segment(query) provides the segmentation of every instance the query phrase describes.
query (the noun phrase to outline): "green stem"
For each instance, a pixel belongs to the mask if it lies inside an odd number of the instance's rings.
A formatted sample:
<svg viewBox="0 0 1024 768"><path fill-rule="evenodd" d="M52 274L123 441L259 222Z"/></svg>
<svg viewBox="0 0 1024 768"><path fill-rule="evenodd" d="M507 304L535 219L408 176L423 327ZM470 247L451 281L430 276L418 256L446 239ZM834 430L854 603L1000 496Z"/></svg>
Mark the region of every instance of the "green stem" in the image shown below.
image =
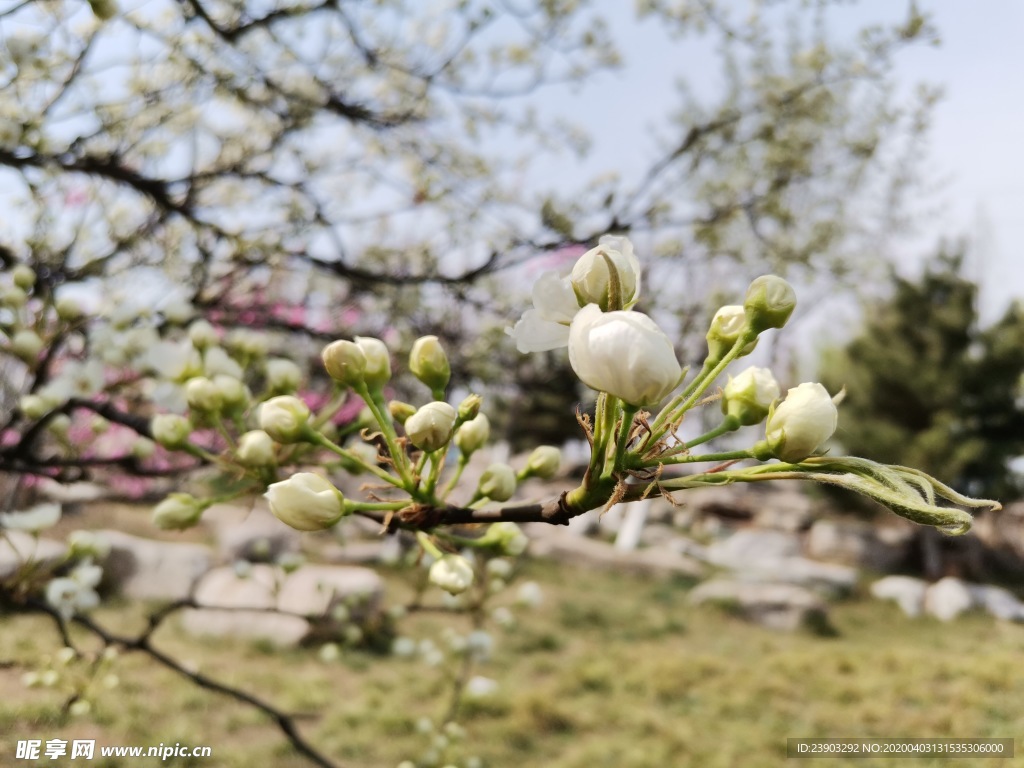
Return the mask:
<svg viewBox="0 0 1024 768"><path fill-rule="evenodd" d="M343 389L338 391L327 405L310 422L315 429L318 429L326 423L338 413L347 400L348 391Z"/></svg>
<svg viewBox="0 0 1024 768"><path fill-rule="evenodd" d="M447 498L456 485L469 461L470 456L460 453L457 465L453 475L445 486L441 493L441 500L447 499Z"/></svg>
<svg viewBox="0 0 1024 768"><path fill-rule="evenodd" d="M324 448L374 474L381 479L399 488L407 489L404 483L376 465L367 463L357 455L339 446L321 433L309 428L306 439Z"/></svg>
<svg viewBox="0 0 1024 768"><path fill-rule="evenodd" d="M675 464L709 462L716 462L749 459L754 458L753 453L749 450L743 450L697 455L676 455L652 463L655 464L671 465Z"/></svg>
<svg viewBox="0 0 1024 768"><path fill-rule="evenodd" d="M680 444L660 454L657 459L649 462L645 465L655 466L659 463L663 463L664 458L687 452L691 448L709 441L724 434L737 430L740 426L738 420L731 416L727 416L721 425L700 436Z"/></svg>
<svg viewBox="0 0 1024 768"><path fill-rule="evenodd" d="M361 383L356 389L357 394L364 400L381 429L394 465L407 489L411 492L415 490L413 478L410 469L408 456L399 448L397 434L394 429L390 413L384 405L382 397L379 403L370 392L365 383Z"/></svg>
<svg viewBox="0 0 1024 768"><path fill-rule="evenodd" d="M623 415L615 446L615 450L611 467L605 469L609 476L623 469L625 465L627 443L633 426L633 419L640 408L624 403L622 409Z"/></svg>
<svg viewBox="0 0 1024 768"><path fill-rule="evenodd" d="M428 534L422 531L417 531L416 536L420 545L426 553L439 560L443 557L443 554Z"/></svg>

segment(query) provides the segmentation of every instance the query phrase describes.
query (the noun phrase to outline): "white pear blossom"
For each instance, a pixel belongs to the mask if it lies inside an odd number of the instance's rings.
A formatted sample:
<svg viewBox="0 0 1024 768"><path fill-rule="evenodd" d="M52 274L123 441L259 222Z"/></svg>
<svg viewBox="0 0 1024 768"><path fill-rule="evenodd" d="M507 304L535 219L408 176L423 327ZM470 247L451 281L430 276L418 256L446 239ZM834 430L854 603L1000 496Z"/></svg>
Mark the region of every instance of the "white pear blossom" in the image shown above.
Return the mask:
<svg viewBox="0 0 1024 768"><path fill-rule="evenodd" d="M454 440L460 451L467 457L485 445L490 436L490 425L488 417L482 413L478 413L475 417L463 423L456 432Z"/></svg>
<svg viewBox="0 0 1024 768"><path fill-rule="evenodd" d="M244 372L240 364L235 360L221 347L215 347L207 348L203 354L203 368L207 376L226 375L239 380L244 379Z"/></svg>
<svg viewBox="0 0 1024 768"><path fill-rule="evenodd" d="M272 438L264 430L252 430L241 435L238 442L237 455L240 462L245 465L254 467L269 466L275 462L276 454Z"/></svg>
<svg viewBox="0 0 1024 768"><path fill-rule="evenodd" d="M261 428L275 440L281 443L293 443L301 440L311 414L309 408L302 400L290 395L283 395L269 399L261 405L259 419Z"/></svg>
<svg viewBox="0 0 1024 768"><path fill-rule="evenodd" d="M46 590L46 600L66 621L75 615L89 610L99 605L99 597L95 589L102 579L102 569L87 559L75 568L68 576L52 579L48 584Z"/></svg>
<svg viewBox="0 0 1024 768"><path fill-rule="evenodd" d="M599 305L603 310L609 310L610 290L610 275L608 262L605 257L611 261L616 270L619 281L621 308L628 309L634 305L639 298L641 279L640 263L634 254L632 243L624 237L606 235L601 238L598 246L588 251L579 258L573 268L570 278L571 284L581 307L591 303Z"/></svg>
<svg viewBox="0 0 1024 768"><path fill-rule="evenodd" d="M580 379L593 389L613 395L634 406L655 405L665 398L677 385L682 375L671 341L648 315L631 311L602 312L597 305L590 304L578 313L570 328L569 351L570 364Z"/></svg>
<svg viewBox="0 0 1024 768"><path fill-rule="evenodd" d="M296 363L286 358L271 358L266 361L266 377L269 388L277 392L285 392L294 393L299 387L302 380L302 371Z"/></svg>
<svg viewBox="0 0 1024 768"><path fill-rule="evenodd" d="M814 454L833 434L837 428L838 414L835 404L823 384L806 382L788 390L786 397L768 416L766 427L766 440L776 458L789 462L798 462Z"/></svg>
<svg viewBox="0 0 1024 768"><path fill-rule="evenodd" d="M269 503L271 512L283 522L297 530L308 531L322 530L333 525L345 514L344 499L340 491L329 481L317 474L306 472L300 472L285 480L270 485L265 495Z"/></svg>
<svg viewBox="0 0 1024 768"><path fill-rule="evenodd" d="M515 339L518 350L522 353L545 351L567 346L569 338L569 325L580 309L572 284L568 277L561 277L553 270L540 275L532 290L533 309L527 310L513 328L505 331Z"/></svg>
<svg viewBox="0 0 1024 768"><path fill-rule="evenodd" d="M364 373L364 380L371 389L381 387L391 379L390 353L384 342L377 338L356 336L354 340L364 354L366 361L366 365Z"/></svg>

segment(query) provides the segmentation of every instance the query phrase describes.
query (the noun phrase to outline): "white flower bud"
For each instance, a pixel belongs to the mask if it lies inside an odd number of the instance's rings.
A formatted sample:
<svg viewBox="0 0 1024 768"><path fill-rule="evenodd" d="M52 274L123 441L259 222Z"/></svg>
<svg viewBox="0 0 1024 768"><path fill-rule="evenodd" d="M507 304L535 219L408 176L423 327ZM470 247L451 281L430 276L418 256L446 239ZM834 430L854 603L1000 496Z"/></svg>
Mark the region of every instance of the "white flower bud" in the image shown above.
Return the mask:
<svg viewBox="0 0 1024 768"><path fill-rule="evenodd" d="M376 338L355 336L355 342L363 353L366 361L364 380L371 390L379 389L391 379L390 353L384 342Z"/></svg>
<svg viewBox="0 0 1024 768"><path fill-rule="evenodd" d="M743 306L737 305L727 305L722 307L715 313L706 336L710 357L714 360L720 360L732 349L736 342L747 329L747 318ZM757 340L755 339L744 347L739 356L748 355L756 346Z"/></svg>
<svg viewBox="0 0 1024 768"><path fill-rule="evenodd" d="M514 522L500 522L491 525L480 542L494 547L503 555L516 557L524 553L530 540Z"/></svg>
<svg viewBox="0 0 1024 768"><path fill-rule="evenodd" d="M459 405L457 411L460 421L465 422L473 420L480 412L482 401L481 396L477 394L470 394Z"/></svg>
<svg viewBox="0 0 1024 768"><path fill-rule="evenodd" d="M216 384L206 377L195 377L188 380L185 386L186 399L190 408L196 411L207 413L219 411L223 405L223 398Z"/></svg>
<svg viewBox="0 0 1024 768"><path fill-rule="evenodd" d="M267 385L272 391L284 394L293 394L299 387L302 380L302 372L298 365L290 360L282 358L273 358L266 361L266 369Z"/></svg>
<svg viewBox="0 0 1024 768"><path fill-rule="evenodd" d="M216 330L210 323L201 319L194 322L189 326L188 333L190 339L193 345L196 349L203 350L217 345L219 340Z"/></svg>
<svg viewBox="0 0 1024 768"><path fill-rule="evenodd" d="M155 507L152 514L153 521L156 526L164 530L183 530L193 527L199 520L206 506L192 495L185 493L172 493Z"/></svg>
<svg viewBox="0 0 1024 768"><path fill-rule="evenodd" d="M729 381L723 390L722 413L735 417L741 426L748 426L760 423L768 414L771 404L780 397L780 388L771 371L765 368L750 367L734 378L730 376Z"/></svg>
<svg viewBox="0 0 1024 768"><path fill-rule="evenodd" d="M272 438L264 430L253 430L243 434L239 439L237 451L237 456L240 462L246 466L255 467L272 466L275 462L276 454Z"/></svg>
<svg viewBox="0 0 1024 768"><path fill-rule="evenodd" d="M670 340L648 315L631 311L601 312L598 306L590 304L577 314L570 327L569 352L570 364L579 378L591 388L618 397L632 406L656 405L677 386L682 374Z"/></svg>
<svg viewBox="0 0 1024 768"><path fill-rule="evenodd" d="M459 555L448 554L443 556L432 564L429 573L429 580L437 586L453 595L457 595L469 589L473 582L474 576L473 568L467 559Z"/></svg>
<svg viewBox="0 0 1024 768"><path fill-rule="evenodd" d="M479 412L476 417L462 424L456 432L454 440L460 451L467 457L485 445L490 436L490 425L487 416Z"/></svg>
<svg viewBox="0 0 1024 768"><path fill-rule="evenodd" d="M446 353L436 336L430 335L419 338L414 344L410 353L409 366L411 372L437 396L444 390L450 380L450 366Z"/></svg>
<svg viewBox="0 0 1024 768"><path fill-rule="evenodd" d="M533 450L528 458L526 469L528 475L538 477L542 479L550 479L557 473L560 467L562 458L560 449L553 446L539 446Z"/></svg>
<svg viewBox="0 0 1024 768"><path fill-rule="evenodd" d="M745 296L744 307L751 328L759 333L770 328L782 328L794 311L797 301L795 291L787 281L775 275L765 275L757 278L751 283Z"/></svg>
<svg viewBox="0 0 1024 768"><path fill-rule="evenodd" d="M44 346L44 342L33 330L23 329L16 332L11 341L11 351L21 359L28 363L32 363L36 361Z"/></svg>
<svg viewBox="0 0 1024 768"><path fill-rule="evenodd" d="M301 400L289 394L272 398L263 403L260 409L260 427L275 440L280 443L294 443L302 440L310 415L309 407Z"/></svg>
<svg viewBox="0 0 1024 768"><path fill-rule="evenodd" d="M414 405L402 401L392 400L387 403L388 410L392 417L399 423L404 425L408 418L414 414L417 410Z"/></svg>
<svg viewBox="0 0 1024 768"><path fill-rule="evenodd" d="M404 426L408 437L417 448L429 452L443 448L451 439L454 426L457 416L455 409L449 404L439 401L434 401L423 406L407 419Z"/></svg>
<svg viewBox="0 0 1024 768"><path fill-rule="evenodd" d="M237 378L224 374L215 375L212 381L220 395L224 407L231 410L244 409L249 405L251 394L246 386Z"/></svg>
<svg viewBox="0 0 1024 768"><path fill-rule="evenodd" d="M297 530L312 531L325 529L333 525L345 514L344 499L340 491L326 479L316 474L303 472L295 474L289 479L270 485L265 495L268 500L272 513L283 522Z"/></svg>
<svg viewBox="0 0 1024 768"><path fill-rule="evenodd" d="M639 298L640 286L640 265L633 252L632 243L625 237L603 236L598 246L588 251L579 258L573 268L570 279L579 305L596 304L604 311L632 308ZM619 306L610 307L610 275L608 259L617 272L619 286Z"/></svg>
<svg viewBox="0 0 1024 768"><path fill-rule="evenodd" d="M478 492L481 496L486 497L494 501L502 502L508 500L515 493L517 482L515 472L511 466L503 463L493 463L482 473L478 486Z"/></svg>
<svg viewBox="0 0 1024 768"><path fill-rule="evenodd" d="M830 438L837 428L838 414L836 406L825 388L819 383L803 383L788 391L785 399L769 413L766 425L766 441L775 457L785 462L799 462L816 453L826 440Z"/></svg>
<svg viewBox="0 0 1024 768"><path fill-rule="evenodd" d="M182 416L174 414L161 414L154 417L151 422L151 432L154 440L163 447L170 449L178 449L187 444L193 428L189 420Z"/></svg>
<svg viewBox="0 0 1024 768"><path fill-rule="evenodd" d="M60 437L66 438L71 425L71 418L66 414L62 413L58 413L47 422L47 427L51 433Z"/></svg>
<svg viewBox="0 0 1024 768"><path fill-rule="evenodd" d="M322 352L322 360L329 375L338 382L350 387L357 387L365 381L365 373L367 365L366 355L357 343L345 340L337 340L326 346Z"/></svg>
<svg viewBox="0 0 1024 768"><path fill-rule="evenodd" d="M266 356L268 349L268 343L264 334L248 329L240 328L232 331L226 336L224 342L227 347L236 351L241 354L254 359Z"/></svg>

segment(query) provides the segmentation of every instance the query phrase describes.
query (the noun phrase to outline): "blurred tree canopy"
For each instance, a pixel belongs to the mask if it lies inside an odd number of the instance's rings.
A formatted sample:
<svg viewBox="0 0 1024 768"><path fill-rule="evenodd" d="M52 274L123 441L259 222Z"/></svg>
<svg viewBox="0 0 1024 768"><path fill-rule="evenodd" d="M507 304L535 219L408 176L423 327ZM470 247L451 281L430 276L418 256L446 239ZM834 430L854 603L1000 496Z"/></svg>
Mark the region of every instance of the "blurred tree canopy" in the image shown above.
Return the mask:
<svg viewBox="0 0 1024 768"><path fill-rule="evenodd" d="M107 2L0 0L0 261L29 264L39 276L35 296L44 299L84 284L107 301L102 313L156 312L173 299L186 301L221 328L250 327L280 331L279 352L311 361L323 340L360 334L380 336L403 352L422 333L435 333L453 351L454 385L474 389L496 384L515 402L517 385L544 388L545 371L510 377L518 364L510 341L500 332L525 308L528 280L609 232L628 233L654 262L645 278L643 306L669 328L684 360L701 355L706 324L717 305L734 301L751 278L770 270L812 285L853 285L877 265L878 243L901 224L935 90L897 91L893 57L905 46L936 41L935 32L911 2L903 21L851 31L829 21L847 1L737 3L708 0L651 0L637 4L638 23L680 45L699 44L711 52L702 69L666 96L662 121L635 133L648 161L627 171L597 167L586 158L588 129L546 109L538 97L550 89L589 88L598 99L603 78L623 61L616 29L601 16L601 5L577 0L461 0L430 4L397 0L171 0ZM545 173L545 159L560 151L579 154L577 178ZM46 383L45 369L38 380L2 384L5 416L18 396ZM80 353L59 339L52 358ZM609 102L608 120L632 120ZM561 389L556 366L545 375L553 389Z"/></svg>
<svg viewBox="0 0 1024 768"><path fill-rule="evenodd" d="M1005 499L1021 495L1021 477L1010 469L1009 462L1024 453L1024 306L1016 302L992 327L979 328L976 284L962 276L963 251L942 248L919 279L910 280L894 275L892 297L866 307L864 329L846 346L825 355L820 379L834 392L846 386L842 425L836 437L847 451L870 459L912 466L940 476L960 491Z"/></svg>

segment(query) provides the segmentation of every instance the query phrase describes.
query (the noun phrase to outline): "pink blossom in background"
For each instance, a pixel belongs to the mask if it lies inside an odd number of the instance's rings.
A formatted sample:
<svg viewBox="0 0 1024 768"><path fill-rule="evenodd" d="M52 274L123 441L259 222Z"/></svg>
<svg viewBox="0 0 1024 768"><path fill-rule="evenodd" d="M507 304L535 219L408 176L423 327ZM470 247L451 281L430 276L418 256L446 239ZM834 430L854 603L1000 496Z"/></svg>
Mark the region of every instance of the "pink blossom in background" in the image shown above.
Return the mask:
<svg viewBox="0 0 1024 768"><path fill-rule="evenodd" d="M91 199L88 190L84 188L78 188L67 191L64 196L64 203L65 207L79 207L88 203Z"/></svg>
<svg viewBox="0 0 1024 768"><path fill-rule="evenodd" d="M574 262L588 250L584 245L571 245L536 257L531 259L527 271L532 278L542 272L554 270L560 272L569 262Z"/></svg>
<svg viewBox="0 0 1024 768"><path fill-rule="evenodd" d="M154 488L154 480L150 478L119 474L114 474L106 479L107 486L113 491L125 497L133 499L138 499L147 495Z"/></svg>
<svg viewBox="0 0 1024 768"><path fill-rule="evenodd" d="M18 443L21 436L19 432L13 429L9 429L0 433L0 446L5 447L9 447Z"/></svg>
<svg viewBox="0 0 1024 768"><path fill-rule="evenodd" d="M363 316L363 312L358 306L352 305L348 305L342 308L339 319L343 327L351 327L357 324Z"/></svg>

